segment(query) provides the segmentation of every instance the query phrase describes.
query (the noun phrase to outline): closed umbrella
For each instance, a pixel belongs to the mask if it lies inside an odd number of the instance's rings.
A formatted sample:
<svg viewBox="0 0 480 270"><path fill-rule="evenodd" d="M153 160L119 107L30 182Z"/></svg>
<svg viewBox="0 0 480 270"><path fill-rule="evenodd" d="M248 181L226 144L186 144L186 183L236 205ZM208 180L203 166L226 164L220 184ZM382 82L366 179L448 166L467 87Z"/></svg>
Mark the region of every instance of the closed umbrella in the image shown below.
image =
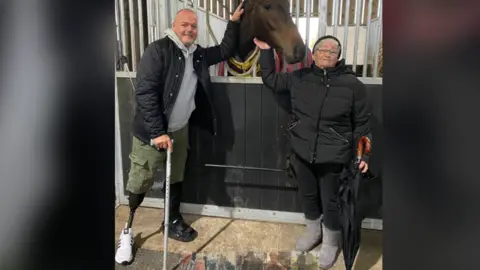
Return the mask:
<svg viewBox="0 0 480 270"><path fill-rule="evenodd" d="M342 248L346 270L351 270L360 245L361 226L363 215L359 207L360 199L359 192L361 183L368 178L373 177L370 172L367 174L362 173L359 167L362 156L370 152L370 145L368 140L366 137L362 137L359 142L357 147L356 156L343 171L340 177L339 200L339 208L342 236Z"/></svg>

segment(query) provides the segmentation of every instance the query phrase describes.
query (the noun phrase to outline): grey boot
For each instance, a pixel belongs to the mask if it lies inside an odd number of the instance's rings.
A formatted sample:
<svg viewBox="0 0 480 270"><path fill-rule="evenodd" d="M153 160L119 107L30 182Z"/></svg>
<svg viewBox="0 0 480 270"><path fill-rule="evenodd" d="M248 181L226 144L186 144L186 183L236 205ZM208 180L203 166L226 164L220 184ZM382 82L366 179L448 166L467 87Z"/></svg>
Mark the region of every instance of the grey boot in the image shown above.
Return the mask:
<svg viewBox="0 0 480 270"><path fill-rule="evenodd" d="M321 216L319 219L313 220L306 219L306 229L303 235L297 239L296 244L296 250L300 251L307 252L314 248L314 247L320 243L322 236L322 227Z"/></svg>
<svg viewBox="0 0 480 270"><path fill-rule="evenodd" d="M341 231L334 231L330 230L323 225L323 242L319 252L319 257L318 262L320 269L330 269L335 263L341 250L340 248L341 238Z"/></svg>

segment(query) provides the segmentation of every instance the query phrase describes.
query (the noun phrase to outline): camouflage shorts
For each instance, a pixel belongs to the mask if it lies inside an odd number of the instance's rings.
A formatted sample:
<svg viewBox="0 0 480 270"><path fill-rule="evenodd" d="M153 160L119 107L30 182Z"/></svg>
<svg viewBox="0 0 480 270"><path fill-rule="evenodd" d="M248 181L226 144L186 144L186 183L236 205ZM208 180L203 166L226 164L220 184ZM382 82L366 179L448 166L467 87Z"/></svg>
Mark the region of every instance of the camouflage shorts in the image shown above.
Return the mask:
<svg viewBox="0 0 480 270"><path fill-rule="evenodd" d="M134 136L133 138L131 155L129 155L131 164L126 190L134 194L139 194L148 192L153 185L157 171L160 173L165 173L166 157L166 151L159 151L153 147L141 141ZM188 143L188 124L187 126L179 130L169 134L174 140L172 156L171 179L171 184L177 183L183 181L184 177L185 165L187 159Z"/></svg>

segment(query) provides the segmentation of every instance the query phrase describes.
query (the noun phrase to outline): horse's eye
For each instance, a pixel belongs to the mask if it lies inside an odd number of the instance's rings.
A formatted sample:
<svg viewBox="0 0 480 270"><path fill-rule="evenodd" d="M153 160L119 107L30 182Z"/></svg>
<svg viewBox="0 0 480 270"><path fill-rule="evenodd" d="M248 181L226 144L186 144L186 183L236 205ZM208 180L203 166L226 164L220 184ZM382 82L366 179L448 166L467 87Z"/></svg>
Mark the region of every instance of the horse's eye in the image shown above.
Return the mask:
<svg viewBox="0 0 480 270"><path fill-rule="evenodd" d="M270 4L266 4L265 6L264 4L264 8L268 10L271 9L271 5Z"/></svg>

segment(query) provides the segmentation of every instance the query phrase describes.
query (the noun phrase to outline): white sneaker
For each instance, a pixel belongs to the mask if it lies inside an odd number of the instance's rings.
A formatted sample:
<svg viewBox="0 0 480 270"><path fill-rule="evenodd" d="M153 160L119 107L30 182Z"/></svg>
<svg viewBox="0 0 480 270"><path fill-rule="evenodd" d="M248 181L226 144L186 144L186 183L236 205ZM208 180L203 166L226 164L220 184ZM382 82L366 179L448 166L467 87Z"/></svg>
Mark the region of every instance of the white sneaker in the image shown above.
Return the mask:
<svg viewBox="0 0 480 270"><path fill-rule="evenodd" d="M121 233L119 239L118 247L116 252L115 261L119 264L127 264L131 262L133 258L133 254L132 252L134 240L133 239L133 233L131 228L127 229L125 228Z"/></svg>

